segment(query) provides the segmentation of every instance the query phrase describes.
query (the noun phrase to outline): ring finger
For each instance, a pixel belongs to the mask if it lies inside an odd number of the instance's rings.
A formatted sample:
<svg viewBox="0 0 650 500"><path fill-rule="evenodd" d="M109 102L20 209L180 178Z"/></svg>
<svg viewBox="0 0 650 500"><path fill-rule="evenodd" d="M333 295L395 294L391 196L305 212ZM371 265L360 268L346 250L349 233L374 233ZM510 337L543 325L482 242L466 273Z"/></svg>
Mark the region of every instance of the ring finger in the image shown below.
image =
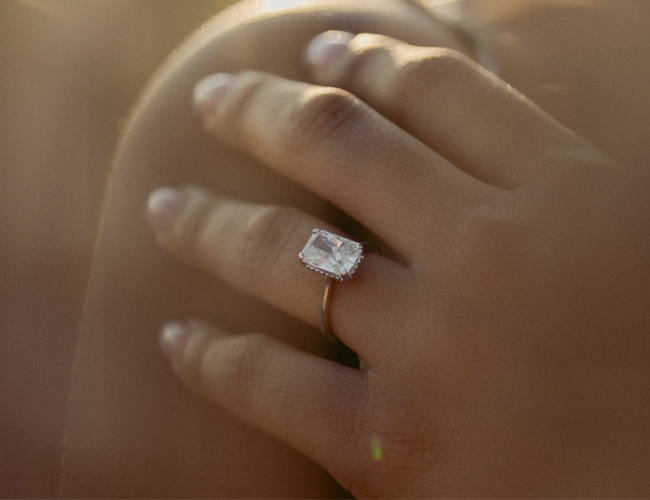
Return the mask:
<svg viewBox="0 0 650 500"><path fill-rule="evenodd" d="M324 277L304 268L298 257L315 227L341 234L338 230L319 219L293 208L253 204L217 197L191 186L180 191L164 188L156 191L150 196L149 217L160 243L166 248L192 264L215 274L238 289L255 296L314 326L320 326L320 305ZM364 340L366 332L372 332L372 345L381 345L381 334L389 335L395 330L385 320L376 325L372 318L380 317L377 305L386 303L386 284L390 283L392 297L397 286L406 288L409 271L386 258L373 254L367 255L354 279L336 288L330 310L330 322L333 330L340 339L361 355L368 354Z"/></svg>

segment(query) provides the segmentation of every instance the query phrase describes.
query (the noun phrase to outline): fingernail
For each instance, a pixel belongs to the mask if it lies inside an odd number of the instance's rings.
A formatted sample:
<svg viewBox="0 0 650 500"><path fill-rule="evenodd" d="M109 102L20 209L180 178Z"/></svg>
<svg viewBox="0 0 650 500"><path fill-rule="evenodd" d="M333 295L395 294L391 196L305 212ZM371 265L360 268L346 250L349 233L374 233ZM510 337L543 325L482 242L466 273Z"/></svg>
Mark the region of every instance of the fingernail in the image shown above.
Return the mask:
<svg viewBox="0 0 650 500"><path fill-rule="evenodd" d="M193 100L195 109L198 114L204 118L207 118L214 115L223 97L229 89L236 77L234 75L226 73L217 73L208 76L200 80L196 85L194 89Z"/></svg>
<svg viewBox="0 0 650 500"><path fill-rule="evenodd" d="M188 325L175 322L166 324L161 330L159 337L159 345L161 349L168 357L172 362L177 363L181 361L183 356L184 350L193 333L192 328Z"/></svg>
<svg viewBox="0 0 650 500"><path fill-rule="evenodd" d="M171 188L160 188L151 193L148 201L147 212L149 222L156 232L163 233L168 233L172 228L179 215L182 213L187 201L187 193Z"/></svg>
<svg viewBox="0 0 650 500"><path fill-rule="evenodd" d="M345 52L349 43L355 36L349 32L332 30L320 34L313 39L308 45L305 51L305 58L308 64L318 67L324 67L329 65Z"/></svg>

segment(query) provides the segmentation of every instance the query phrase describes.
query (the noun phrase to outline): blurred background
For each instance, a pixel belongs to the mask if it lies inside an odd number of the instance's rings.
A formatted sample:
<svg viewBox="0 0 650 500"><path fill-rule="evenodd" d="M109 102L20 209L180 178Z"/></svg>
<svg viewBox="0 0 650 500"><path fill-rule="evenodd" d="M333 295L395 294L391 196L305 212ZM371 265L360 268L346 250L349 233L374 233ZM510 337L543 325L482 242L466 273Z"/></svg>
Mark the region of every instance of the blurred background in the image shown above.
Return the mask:
<svg viewBox="0 0 650 500"><path fill-rule="evenodd" d="M120 131L139 93L153 72L188 34L234 0L0 0L0 497L55 497L57 493L59 464L64 433L66 401L75 343L103 197Z"/></svg>

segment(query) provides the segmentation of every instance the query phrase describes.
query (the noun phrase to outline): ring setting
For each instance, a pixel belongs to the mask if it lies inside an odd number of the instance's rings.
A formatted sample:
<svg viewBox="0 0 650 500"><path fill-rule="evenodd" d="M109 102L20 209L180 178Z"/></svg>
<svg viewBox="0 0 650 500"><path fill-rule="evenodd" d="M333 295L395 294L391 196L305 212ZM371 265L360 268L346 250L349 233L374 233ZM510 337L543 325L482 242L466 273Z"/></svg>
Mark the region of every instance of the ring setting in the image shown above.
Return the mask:
<svg viewBox="0 0 650 500"><path fill-rule="evenodd" d="M321 331L327 340L334 342L338 341L329 324L329 307L331 300L334 280L339 281L346 281L352 278L364 257L362 244L322 229L314 229L309 240L299 255L300 259L307 268L326 276L320 310L320 321Z"/></svg>
<svg viewBox="0 0 650 500"><path fill-rule="evenodd" d="M305 266L309 269L320 273L330 278L342 281L352 278L363 258L363 244L354 241L321 229L313 229L311 237L299 256Z"/></svg>

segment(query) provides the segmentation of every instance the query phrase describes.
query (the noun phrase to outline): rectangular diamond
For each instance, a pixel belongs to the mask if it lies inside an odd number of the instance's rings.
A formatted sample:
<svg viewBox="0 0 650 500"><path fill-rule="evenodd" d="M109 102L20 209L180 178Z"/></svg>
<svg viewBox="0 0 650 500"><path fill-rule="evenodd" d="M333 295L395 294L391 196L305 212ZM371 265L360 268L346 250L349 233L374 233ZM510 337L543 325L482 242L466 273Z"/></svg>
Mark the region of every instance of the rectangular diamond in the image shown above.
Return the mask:
<svg viewBox="0 0 650 500"><path fill-rule="evenodd" d="M359 243L323 230L315 229L309 241L299 255L302 261L308 268L322 273L329 277L339 280L352 277L362 259L363 246Z"/></svg>

